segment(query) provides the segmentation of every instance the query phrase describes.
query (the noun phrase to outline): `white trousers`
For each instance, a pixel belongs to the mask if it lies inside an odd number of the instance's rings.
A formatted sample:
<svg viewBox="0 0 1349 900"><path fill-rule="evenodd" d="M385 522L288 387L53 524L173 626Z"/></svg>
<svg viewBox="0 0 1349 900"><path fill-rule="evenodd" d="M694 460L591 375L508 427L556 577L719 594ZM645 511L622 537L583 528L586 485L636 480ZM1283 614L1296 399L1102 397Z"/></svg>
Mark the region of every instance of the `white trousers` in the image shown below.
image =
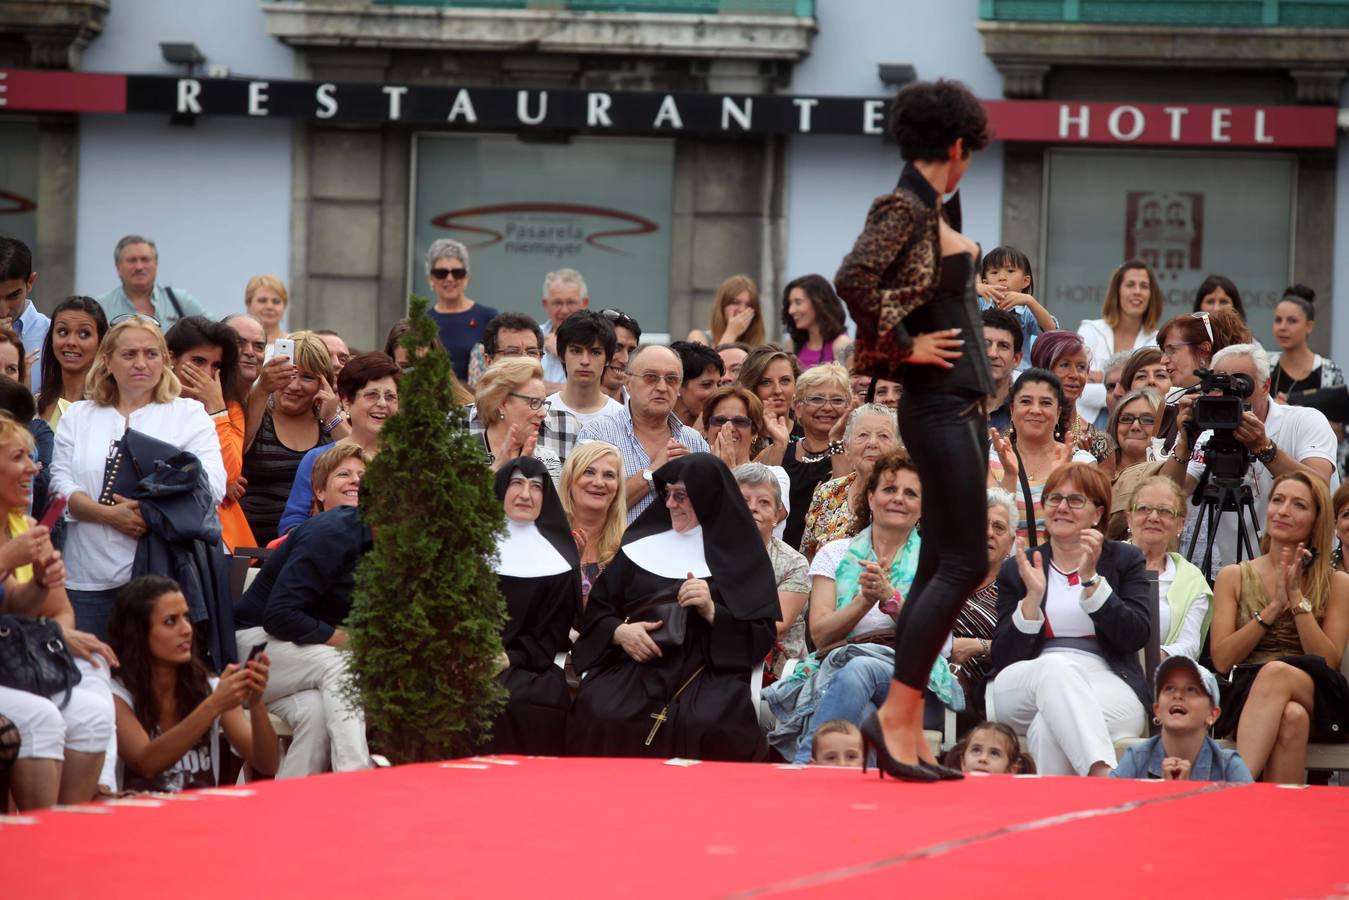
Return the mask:
<svg viewBox="0 0 1349 900"><path fill-rule="evenodd" d="M64 707L58 706L65 698L64 691L48 697L0 686L0 714L13 721L20 733L19 759L44 759L63 760L66 750L88 753L106 752L111 740L115 766L115 720L106 664L96 670L82 660L76 660L83 676L80 684L76 685Z"/></svg>
<svg viewBox="0 0 1349 900"><path fill-rule="evenodd" d="M1104 658L1086 653L1052 650L1035 659L1017 662L1000 672L992 686L995 718L1026 735L1038 772L1051 775L1087 775L1095 762L1117 765L1114 741L1143 735L1147 713L1132 689L1110 669Z"/></svg>
<svg viewBox="0 0 1349 900"><path fill-rule="evenodd" d="M349 678L345 655L335 647L322 644L296 644L275 638L259 626L236 631L240 659L245 659L252 646L265 641L271 665L264 702L290 725L294 733L292 744L278 773L277 778L299 777L324 771L329 760L333 771L347 771L367 768L371 766L362 710L348 702L345 691ZM325 739L328 747L319 746ZM298 697L309 692L311 697Z"/></svg>

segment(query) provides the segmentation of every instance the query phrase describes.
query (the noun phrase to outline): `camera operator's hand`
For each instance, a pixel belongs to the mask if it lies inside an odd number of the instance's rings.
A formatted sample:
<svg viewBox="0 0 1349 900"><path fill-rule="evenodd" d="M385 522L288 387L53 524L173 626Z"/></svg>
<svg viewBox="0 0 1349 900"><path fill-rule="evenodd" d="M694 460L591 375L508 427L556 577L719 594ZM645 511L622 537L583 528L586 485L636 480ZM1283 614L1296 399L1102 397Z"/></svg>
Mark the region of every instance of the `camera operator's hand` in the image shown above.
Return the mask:
<svg viewBox="0 0 1349 900"><path fill-rule="evenodd" d="M1178 457L1183 458L1189 455L1190 449L1190 433L1193 427L1194 417L1193 407L1199 395L1193 394L1186 394L1177 401L1176 436L1174 451Z"/></svg>
<svg viewBox="0 0 1349 900"><path fill-rule="evenodd" d="M1234 432L1234 436L1253 453L1265 450L1270 442L1267 436L1263 421L1251 411L1244 411L1241 423Z"/></svg>

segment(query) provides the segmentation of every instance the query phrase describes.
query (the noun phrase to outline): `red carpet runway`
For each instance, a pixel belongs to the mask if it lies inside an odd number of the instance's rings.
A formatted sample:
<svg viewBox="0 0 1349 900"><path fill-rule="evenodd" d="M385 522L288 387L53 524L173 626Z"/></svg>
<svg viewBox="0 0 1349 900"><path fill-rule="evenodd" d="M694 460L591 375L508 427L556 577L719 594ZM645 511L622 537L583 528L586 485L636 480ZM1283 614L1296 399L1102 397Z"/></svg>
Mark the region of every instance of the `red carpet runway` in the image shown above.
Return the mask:
<svg viewBox="0 0 1349 900"><path fill-rule="evenodd" d="M684 766L659 761L508 758L415 766L219 790L159 801L143 800L0 820L0 897L14 898L170 897L233 900L261 898L526 897L613 897L894 896L897 888L919 897L1128 897L1319 898L1349 893L1349 790L1051 778L980 777L947 784L902 784L851 770L704 763Z"/></svg>

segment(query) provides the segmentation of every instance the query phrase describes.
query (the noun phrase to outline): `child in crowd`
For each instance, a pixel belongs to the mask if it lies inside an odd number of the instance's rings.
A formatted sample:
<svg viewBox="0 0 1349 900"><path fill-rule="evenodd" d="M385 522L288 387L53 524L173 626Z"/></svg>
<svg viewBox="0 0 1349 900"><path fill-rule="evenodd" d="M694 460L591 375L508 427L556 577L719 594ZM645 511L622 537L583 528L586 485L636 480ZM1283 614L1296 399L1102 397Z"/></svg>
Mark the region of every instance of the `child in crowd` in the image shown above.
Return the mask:
<svg viewBox="0 0 1349 900"><path fill-rule="evenodd" d="M953 746L944 759L944 764L967 773L976 771L991 774L1035 774L1036 769L1031 755L1022 751L1016 734L1007 724L985 721L970 730L963 739Z"/></svg>
<svg viewBox="0 0 1349 900"><path fill-rule="evenodd" d="M1024 338L1022 362L1017 371L1028 367L1031 349L1037 336L1046 331L1057 330L1057 320L1032 296L1033 279L1030 261L1026 254L1012 246L999 246L983 256L977 288L981 310L994 307L1004 309L1015 315L1021 325Z"/></svg>
<svg viewBox="0 0 1349 900"><path fill-rule="evenodd" d="M1161 734L1131 747L1109 776L1119 778L1210 781L1250 783L1253 779L1244 762L1235 750L1223 749L1208 736L1208 731L1220 715L1218 682L1214 674L1187 656L1177 655L1166 659L1158 666L1154 682L1157 686L1156 700L1153 705L1154 721L1161 725Z"/></svg>
<svg viewBox="0 0 1349 900"><path fill-rule="evenodd" d="M861 768L865 757L862 736L857 726L851 722L839 718L824 723L816 730L812 744L812 764L824 766Z"/></svg>

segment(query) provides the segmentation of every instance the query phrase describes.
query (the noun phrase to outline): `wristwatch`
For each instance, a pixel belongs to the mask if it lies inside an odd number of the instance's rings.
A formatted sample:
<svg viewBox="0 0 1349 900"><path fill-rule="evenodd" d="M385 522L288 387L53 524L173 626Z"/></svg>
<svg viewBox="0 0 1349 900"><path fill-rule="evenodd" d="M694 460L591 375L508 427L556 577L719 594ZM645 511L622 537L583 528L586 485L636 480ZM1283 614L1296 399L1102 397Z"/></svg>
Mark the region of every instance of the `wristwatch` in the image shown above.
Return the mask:
<svg viewBox="0 0 1349 900"><path fill-rule="evenodd" d="M1083 580L1080 582L1080 586L1085 590L1095 587L1101 581L1101 577L1098 572L1089 579Z"/></svg>
<svg viewBox="0 0 1349 900"><path fill-rule="evenodd" d="M1263 465L1268 466L1274 460L1278 453L1278 449L1274 442L1270 441L1265 448L1253 454L1255 459Z"/></svg>
<svg viewBox="0 0 1349 900"><path fill-rule="evenodd" d="M642 477L649 485L653 484L653 476L651 470L648 468L643 468L641 472Z"/></svg>
<svg viewBox="0 0 1349 900"><path fill-rule="evenodd" d="M1291 611L1294 616L1298 616L1307 613L1313 612L1313 608L1308 599L1303 597L1299 603L1291 607Z"/></svg>

